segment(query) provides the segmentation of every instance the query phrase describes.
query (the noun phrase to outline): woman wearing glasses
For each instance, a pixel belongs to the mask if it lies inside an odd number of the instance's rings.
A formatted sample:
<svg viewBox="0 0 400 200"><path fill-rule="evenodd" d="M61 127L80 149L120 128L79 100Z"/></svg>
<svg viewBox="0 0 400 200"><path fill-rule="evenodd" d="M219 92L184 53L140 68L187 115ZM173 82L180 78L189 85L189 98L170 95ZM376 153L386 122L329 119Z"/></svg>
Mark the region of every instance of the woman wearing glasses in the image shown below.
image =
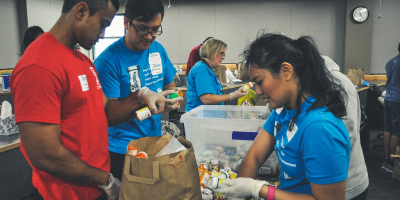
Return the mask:
<svg viewBox="0 0 400 200"><path fill-rule="evenodd" d="M187 112L201 105L206 105L210 104L217 105L224 105L224 101L232 100L243 96L247 94L242 92L241 88L238 90L229 94L223 95L223 88L214 72L213 73L212 69L220 66L222 62L225 58L225 54L227 46L223 41L215 39L211 39L206 42L202 46L200 50L200 54L201 60L195 64L189 72L187 88L187 101L186 112Z"/></svg>

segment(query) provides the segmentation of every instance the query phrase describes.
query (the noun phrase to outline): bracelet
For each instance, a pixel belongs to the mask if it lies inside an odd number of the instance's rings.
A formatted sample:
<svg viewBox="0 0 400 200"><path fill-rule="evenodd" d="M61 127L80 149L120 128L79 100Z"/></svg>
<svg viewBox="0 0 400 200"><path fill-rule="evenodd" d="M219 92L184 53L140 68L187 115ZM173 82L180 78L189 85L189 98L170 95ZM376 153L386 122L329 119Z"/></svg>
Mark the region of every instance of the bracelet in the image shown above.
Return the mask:
<svg viewBox="0 0 400 200"><path fill-rule="evenodd" d="M98 185L101 189L106 190L110 189L114 183L114 179L112 174L110 172L109 175L110 173L109 181L109 185L105 186L107 185Z"/></svg>
<svg viewBox="0 0 400 200"><path fill-rule="evenodd" d="M268 191L266 200L274 200L275 192L275 187L273 186L268 186Z"/></svg>

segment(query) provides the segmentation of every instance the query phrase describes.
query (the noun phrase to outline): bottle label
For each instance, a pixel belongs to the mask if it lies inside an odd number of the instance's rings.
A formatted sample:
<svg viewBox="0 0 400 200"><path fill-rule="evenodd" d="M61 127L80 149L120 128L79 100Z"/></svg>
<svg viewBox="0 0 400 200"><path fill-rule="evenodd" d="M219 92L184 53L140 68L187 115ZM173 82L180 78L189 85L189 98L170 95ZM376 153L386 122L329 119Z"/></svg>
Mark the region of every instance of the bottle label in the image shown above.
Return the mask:
<svg viewBox="0 0 400 200"><path fill-rule="evenodd" d="M148 118L152 116L152 115L148 107L144 107L146 108L143 108L137 111L136 112L137 117L138 121L141 121Z"/></svg>

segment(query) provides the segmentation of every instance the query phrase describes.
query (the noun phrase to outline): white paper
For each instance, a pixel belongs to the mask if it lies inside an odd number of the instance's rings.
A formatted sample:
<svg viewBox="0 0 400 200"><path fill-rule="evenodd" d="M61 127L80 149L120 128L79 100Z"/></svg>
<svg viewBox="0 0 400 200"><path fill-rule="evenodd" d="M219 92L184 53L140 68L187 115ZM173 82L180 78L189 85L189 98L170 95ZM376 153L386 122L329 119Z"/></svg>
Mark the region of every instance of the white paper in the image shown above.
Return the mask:
<svg viewBox="0 0 400 200"><path fill-rule="evenodd" d="M162 65L162 61L159 53L158 52L156 53L151 53L149 56L149 61L151 72L152 75L154 76L160 74L162 74L163 70Z"/></svg>
<svg viewBox="0 0 400 200"><path fill-rule="evenodd" d="M154 156L157 157L161 156L178 152L186 149L179 141L174 138L172 138L168 144Z"/></svg>

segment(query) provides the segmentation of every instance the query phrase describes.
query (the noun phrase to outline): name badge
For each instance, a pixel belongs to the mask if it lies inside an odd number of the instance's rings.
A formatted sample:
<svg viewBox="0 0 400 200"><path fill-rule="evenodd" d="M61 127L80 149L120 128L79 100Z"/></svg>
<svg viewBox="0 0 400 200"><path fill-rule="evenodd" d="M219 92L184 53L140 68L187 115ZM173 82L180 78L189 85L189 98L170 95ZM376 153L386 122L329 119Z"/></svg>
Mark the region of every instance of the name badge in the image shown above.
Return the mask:
<svg viewBox="0 0 400 200"><path fill-rule="evenodd" d="M79 79L81 84L82 90L83 91L88 91L89 89L88 83L87 80L86 75L82 75L78 76Z"/></svg>
<svg viewBox="0 0 400 200"><path fill-rule="evenodd" d="M156 53L151 53L149 56L149 61L151 72L152 75L154 76L160 74L162 74L163 70L162 65L162 61L159 53L158 52Z"/></svg>

